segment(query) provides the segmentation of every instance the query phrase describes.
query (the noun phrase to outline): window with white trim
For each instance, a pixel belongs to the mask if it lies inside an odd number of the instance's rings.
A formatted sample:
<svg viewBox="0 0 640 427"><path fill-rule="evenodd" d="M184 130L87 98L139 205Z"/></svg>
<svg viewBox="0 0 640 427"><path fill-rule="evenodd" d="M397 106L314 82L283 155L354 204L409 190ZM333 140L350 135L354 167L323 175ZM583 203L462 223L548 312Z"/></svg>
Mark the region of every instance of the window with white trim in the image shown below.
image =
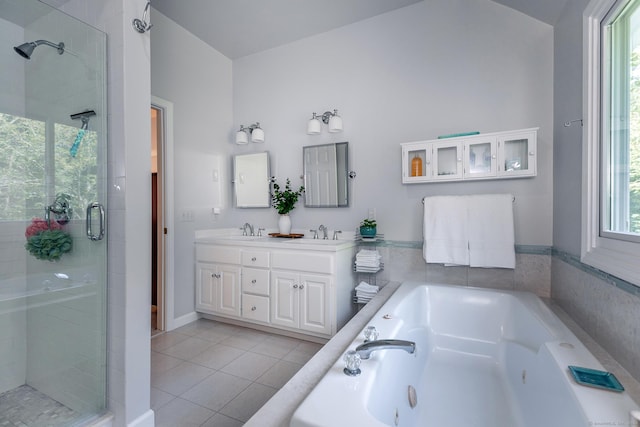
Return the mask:
<svg viewBox="0 0 640 427"><path fill-rule="evenodd" d="M585 263L625 280L640 286L640 220L639 213L640 200L638 192L640 159L637 139L640 101L637 87L640 83L637 67L638 61L638 6L640 0L591 0L584 11L583 100L584 109L583 148L583 186L581 260Z"/></svg>
<svg viewBox="0 0 640 427"><path fill-rule="evenodd" d="M626 0L620 4L614 5L602 22L602 108L601 171L602 178L600 195L601 213L600 235L612 238L640 242L640 0Z"/></svg>

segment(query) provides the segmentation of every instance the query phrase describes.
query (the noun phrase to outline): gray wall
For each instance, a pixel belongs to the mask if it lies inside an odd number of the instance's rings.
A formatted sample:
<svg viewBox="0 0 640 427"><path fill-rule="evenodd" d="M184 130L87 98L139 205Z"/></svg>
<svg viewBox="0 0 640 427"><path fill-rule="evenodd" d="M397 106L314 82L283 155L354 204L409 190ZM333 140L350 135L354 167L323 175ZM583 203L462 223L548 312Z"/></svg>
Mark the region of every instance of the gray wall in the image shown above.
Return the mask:
<svg viewBox="0 0 640 427"><path fill-rule="evenodd" d="M211 209L221 204L220 200L228 196L230 186L225 167L230 161L231 144L228 137L232 130L232 65L230 60L160 13L154 10L154 27L151 33L151 91L153 95L173 103L174 117L174 157L167 160L174 164L174 209L175 223L168 225L174 234L174 255L175 259L174 278L174 313L169 313L174 319L193 312L195 299L194 246L194 230L217 227ZM214 183L212 178L214 169L219 171L220 181ZM193 220L183 221L186 212L192 212ZM227 193L220 184L226 180Z"/></svg>
<svg viewBox="0 0 640 427"><path fill-rule="evenodd" d="M485 0L430 0L277 48L233 61L233 118L236 126L259 121L266 133L265 144L234 147L234 152L270 150L274 174L281 183L288 177L297 183L302 171L302 146L349 140L351 165L358 175L352 182L352 205L346 209L313 209L298 207L292 214L293 228L314 228L321 224L345 230L354 230L371 207L377 209L378 229L390 240L419 241L422 237L422 198L429 195L509 192L515 194L516 240L518 244L550 246L552 241L552 193L553 27L512 10ZM533 179L455 183L401 185L401 142L435 138L439 135L474 130L486 132L538 126L540 130L538 144L538 176ZM312 113L338 108L344 122L344 133L307 136L306 125ZM229 225L240 226L245 220L268 227L276 227L277 215L273 209L237 211Z"/></svg>
<svg viewBox="0 0 640 427"><path fill-rule="evenodd" d="M579 256L581 242L582 128L579 123L574 123L569 127L564 126L565 122L582 118L582 14L589 0L570 0L554 29L554 164L553 173L554 177L553 188L553 246L559 250Z"/></svg>

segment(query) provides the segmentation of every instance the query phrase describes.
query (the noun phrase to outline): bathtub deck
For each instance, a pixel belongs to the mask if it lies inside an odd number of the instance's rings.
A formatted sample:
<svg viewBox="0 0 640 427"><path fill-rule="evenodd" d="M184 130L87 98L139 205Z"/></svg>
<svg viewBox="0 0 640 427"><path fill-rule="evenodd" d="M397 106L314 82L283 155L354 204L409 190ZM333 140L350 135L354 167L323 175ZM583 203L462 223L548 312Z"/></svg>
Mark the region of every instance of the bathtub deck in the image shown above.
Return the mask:
<svg viewBox="0 0 640 427"><path fill-rule="evenodd" d="M399 286L400 282L389 282L372 301L368 304L331 340L265 405L244 425L248 427L279 427L288 426L294 412L307 394L311 392L336 359L342 355L355 336L367 325L372 315L380 308ZM561 319L600 360L607 369L615 374L636 401L640 403L640 383L636 380L609 355L600 345L575 323L571 317L558 306L547 300L546 302ZM418 402L424 400L418 395Z"/></svg>
<svg viewBox="0 0 640 427"><path fill-rule="evenodd" d="M418 405L421 409L418 419L426 421L426 425L443 426L454 425L484 427L506 426L515 427L523 427L524 425L520 417L514 411L515 405L510 404L510 395L495 360L489 357L442 350L438 350L431 354L420 383L426 384L425 397L418 396ZM425 401L422 406L420 401Z"/></svg>

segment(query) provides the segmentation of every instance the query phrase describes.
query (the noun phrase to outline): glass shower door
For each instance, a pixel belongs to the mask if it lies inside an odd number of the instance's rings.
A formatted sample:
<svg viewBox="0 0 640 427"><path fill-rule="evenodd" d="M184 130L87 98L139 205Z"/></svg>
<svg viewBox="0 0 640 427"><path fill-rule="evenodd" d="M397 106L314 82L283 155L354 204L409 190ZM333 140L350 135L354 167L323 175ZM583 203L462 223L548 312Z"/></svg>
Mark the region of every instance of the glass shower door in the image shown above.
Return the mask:
<svg viewBox="0 0 640 427"><path fill-rule="evenodd" d="M6 0L0 3L0 39L5 45L0 54L3 71L0 75L0 203L0 366L0 425L43 425L58 426L79 425L100 414L106 409L106 328L107 250L104 211L106 203L106 34L36 0ZM29 398L29 406L20 404Z"/></svg>

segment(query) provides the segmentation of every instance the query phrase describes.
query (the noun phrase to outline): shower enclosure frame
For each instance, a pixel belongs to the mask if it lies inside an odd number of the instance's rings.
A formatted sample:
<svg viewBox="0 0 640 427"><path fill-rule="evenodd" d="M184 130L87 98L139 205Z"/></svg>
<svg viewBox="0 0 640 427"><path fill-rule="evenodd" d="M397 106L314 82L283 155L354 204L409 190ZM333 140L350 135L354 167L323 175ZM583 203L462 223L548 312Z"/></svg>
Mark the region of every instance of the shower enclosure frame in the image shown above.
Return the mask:
<svg viewBox="0 0 640 427"><path fill-rule="evenodd" d="M58 10L36 0L6 0L0 7L0 29L14 49L2 49L0 59L7 64L5 76L0 78L0 114L38 129L38 139L21 153L26 156L36 152L42 161L42 182L35 183L29 197L16 204L25 206L22 211L0 219L0 249L9 256L0 269L0 326L10 339L0 340L0 352L4 357L0 364L0 394L25 386L36 390L48 399L69 409L74 417L63 425L87 423L103 414L107 407L107 244L104 213L107 199L107 157L106 34ZM25 230L36 216L60 228L71 237L72 249L53 261L36 257L25 248ZM7 188L25 185L9 175L7 168L0 167L0 188L4 182ZM11 134L14 149L19 152L26 136L15 129ZM78 112L93 113L90 121L77 116ZM16 51L29 45L29 58ZM78 151L78 159L71 153L74 146ZM0 128L0 138L9 138ZM55 48L38 48L39 44Z"/></svg>

